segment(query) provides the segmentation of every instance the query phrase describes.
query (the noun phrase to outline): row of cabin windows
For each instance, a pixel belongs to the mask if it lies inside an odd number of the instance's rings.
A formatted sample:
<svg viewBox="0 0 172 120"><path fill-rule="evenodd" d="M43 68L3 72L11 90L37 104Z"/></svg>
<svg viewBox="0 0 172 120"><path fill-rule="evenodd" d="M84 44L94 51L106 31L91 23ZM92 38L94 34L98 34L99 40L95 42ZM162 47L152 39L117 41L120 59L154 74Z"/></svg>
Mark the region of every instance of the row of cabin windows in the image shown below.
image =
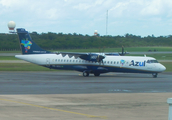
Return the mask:
<svg viewBox="0 0 172 120"><path fill-rule="evenodd" d="M86 63L97 63L92 61L76 60L70 60L60 59L56 59L55 62L73 62ZM119 64L121 62L117 61L103 61L104 64L107 64L105 63L110 64ZM129 62L125 63L128 64L128 63Z"/></svg>

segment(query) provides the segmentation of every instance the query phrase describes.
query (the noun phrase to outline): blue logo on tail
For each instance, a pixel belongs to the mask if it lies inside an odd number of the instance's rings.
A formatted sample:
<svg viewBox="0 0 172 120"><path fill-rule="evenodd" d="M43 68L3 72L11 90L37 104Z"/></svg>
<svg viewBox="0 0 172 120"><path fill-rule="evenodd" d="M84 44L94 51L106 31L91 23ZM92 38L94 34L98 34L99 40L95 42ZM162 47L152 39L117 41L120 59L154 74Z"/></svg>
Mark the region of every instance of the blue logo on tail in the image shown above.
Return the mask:
<svg viewBox="0 0 172 120"><path fill-rule="evenodd" d="M27 53L29 49L31 49L32 42L27 40L21 40L21 45L23 45L25 49L25 53Z"/></svg>

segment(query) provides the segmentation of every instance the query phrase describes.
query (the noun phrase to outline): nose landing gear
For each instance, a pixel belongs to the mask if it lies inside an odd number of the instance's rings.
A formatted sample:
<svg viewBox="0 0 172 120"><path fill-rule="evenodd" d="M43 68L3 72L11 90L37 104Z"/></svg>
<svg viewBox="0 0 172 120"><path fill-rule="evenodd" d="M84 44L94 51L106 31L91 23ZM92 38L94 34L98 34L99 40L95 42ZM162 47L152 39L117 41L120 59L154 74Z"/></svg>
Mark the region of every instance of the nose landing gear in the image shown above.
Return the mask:
<svg viewBox="0 0 172 120"><path fill-rule="evenodd" d="M152 73L153 78L157 78L158 73Z"/></svg>

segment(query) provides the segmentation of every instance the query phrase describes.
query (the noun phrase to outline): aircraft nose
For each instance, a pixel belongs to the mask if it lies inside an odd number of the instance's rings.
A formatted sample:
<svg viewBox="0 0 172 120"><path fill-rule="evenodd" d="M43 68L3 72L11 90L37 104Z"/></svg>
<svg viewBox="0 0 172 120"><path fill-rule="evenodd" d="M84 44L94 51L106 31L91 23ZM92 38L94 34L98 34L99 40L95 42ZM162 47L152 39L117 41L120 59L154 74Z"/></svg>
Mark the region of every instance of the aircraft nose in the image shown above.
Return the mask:
<svg viewBox="0 0 172 120"><path fill-rule="evenodd" d="M161 69L160 67L161 71L165 71L166 69L167 68L163 65L161 65Z"/></svg>

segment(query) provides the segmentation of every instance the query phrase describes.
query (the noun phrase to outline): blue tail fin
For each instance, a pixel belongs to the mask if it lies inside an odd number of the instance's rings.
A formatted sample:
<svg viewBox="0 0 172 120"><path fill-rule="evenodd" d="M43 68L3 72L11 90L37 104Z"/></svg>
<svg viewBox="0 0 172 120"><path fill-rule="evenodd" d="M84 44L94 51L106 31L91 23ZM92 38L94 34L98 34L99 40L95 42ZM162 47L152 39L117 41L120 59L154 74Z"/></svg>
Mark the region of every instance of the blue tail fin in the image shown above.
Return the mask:
<svg viewBox="0 0 172 120"><path fill-rule="evenodd" d="M22 54L42 54L51 53L51 52L44 50L41 48L33 41L32 40L28 32L29 31L24 30L26 29L20 28L16 30L18 31L17 32L19 39L22 52Z"/></svg>

